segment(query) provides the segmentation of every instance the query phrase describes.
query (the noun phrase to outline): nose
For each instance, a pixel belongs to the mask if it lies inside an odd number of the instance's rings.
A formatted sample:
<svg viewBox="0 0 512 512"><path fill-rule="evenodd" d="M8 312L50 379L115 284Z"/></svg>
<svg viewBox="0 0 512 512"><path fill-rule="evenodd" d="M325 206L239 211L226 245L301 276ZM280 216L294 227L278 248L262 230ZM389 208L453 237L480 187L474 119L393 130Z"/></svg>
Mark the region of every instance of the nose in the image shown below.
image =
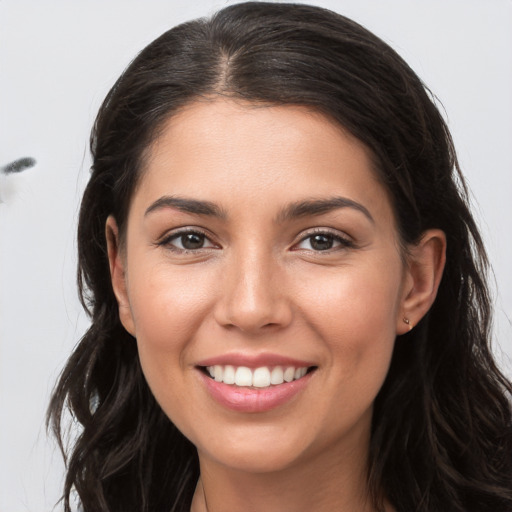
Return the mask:
<svg viewBox="0 0 512 512"><path fill-rule="evenodd" d="M260 247L252 250L246 250L237 254L233 254L226 264L226 268L218 302L215 309L215 317L217 322L225 328L236 328L245 333L254 334L265 332L269 329L280 329L286 327L292 321L292 308L287 296L286 278L284 270L270 253Z"/></svg>

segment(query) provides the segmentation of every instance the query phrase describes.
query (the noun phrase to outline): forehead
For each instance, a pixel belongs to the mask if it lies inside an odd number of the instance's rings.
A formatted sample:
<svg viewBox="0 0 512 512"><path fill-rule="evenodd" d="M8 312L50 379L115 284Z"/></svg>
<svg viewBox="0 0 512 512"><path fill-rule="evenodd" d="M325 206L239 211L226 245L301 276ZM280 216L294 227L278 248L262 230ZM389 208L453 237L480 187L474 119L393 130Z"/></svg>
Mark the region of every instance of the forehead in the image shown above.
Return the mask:
<svg viewBox="0 0 512 512"><path fill-rule="evenodd" d="M387 192L378 180L370 151L359 141L328 118L305 107L295 106L269 106L220 99L192 103L168 120L149 152L134 202L150 202L162 195L178 195L222 203L226 209L243 201L246 209L253 207L258 211L269 205L281 206L284 202L336 195L342 195L373 206L383 206L390 210Z"/></svg>

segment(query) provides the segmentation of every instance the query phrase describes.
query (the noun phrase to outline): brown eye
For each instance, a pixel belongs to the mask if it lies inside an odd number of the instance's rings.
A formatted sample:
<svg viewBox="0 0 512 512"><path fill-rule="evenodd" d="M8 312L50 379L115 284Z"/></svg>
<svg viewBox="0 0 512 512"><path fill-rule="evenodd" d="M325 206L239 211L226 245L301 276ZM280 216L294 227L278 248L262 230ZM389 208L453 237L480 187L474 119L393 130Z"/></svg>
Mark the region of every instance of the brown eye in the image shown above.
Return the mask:
<svg viewBox="0 0 512 512"><path fill-rule="evenodd" d="M216 247L205 234L195 231L182 231L172 235L163 240L160 245L163 245L175 251L193 251L208 248Z"/></svg>
<svg viewBox="0 0 512 512"><path fill-rule="evenodd" d="M330 235L322 234L317 234L309 237L311 248L317 251L322 251L327 250L332 248L334 244L334 237Z"/></svg>
<svg viewBox="0 0 512 512"><path fill-rule="evenodd" d="M323 252L340 249L354 247L354 245L352 241L339 235L326 232L318 232L305 236L295 247L295 249L306 250L317 252Z"/></svg>
<svg viewBox="0 0 512 512"><path fill-rule="evenodd" d="M202 248L204 245L205 240L205 236L201 234L197 233L186 233L179 237L181 244L184 249L191 250Z"/></svg>

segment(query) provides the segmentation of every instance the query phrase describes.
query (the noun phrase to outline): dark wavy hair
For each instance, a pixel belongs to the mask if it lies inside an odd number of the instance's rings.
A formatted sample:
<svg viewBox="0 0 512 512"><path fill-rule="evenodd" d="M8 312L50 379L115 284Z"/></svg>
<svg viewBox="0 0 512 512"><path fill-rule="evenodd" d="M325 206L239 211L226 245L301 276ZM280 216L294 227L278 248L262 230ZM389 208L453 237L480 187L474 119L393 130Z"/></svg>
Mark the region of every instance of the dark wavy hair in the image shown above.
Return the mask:
<svg viewBox="0 0 512 512"><path fill-rule="evenodd" d="M146 47L133 61L111 89L101 107L91 135L92 173L81 204L78 232L78 280L81 299L93 322L75 349L56 386L48 412L48 424L58 438L68 464L63 498L66 512L74 490L85 512L125 512L188 511L199 473L196 450L164 414L152 395L141 370L135 340L121 325L110 278L105 236L105 219L112 214L123 234L133 191L144 170L145 158L165 122L184 106L201 98L226 97L269 105L303 105L329 117L365 144L372 152L379 177L390 192L402 244L414 244L429 227L443 230L447 238L447 263L434 306L412 331L397 338L389 373L374 405L368 476L369 489L376 508L382 510L384 497L400 512L510 512L512 508L512 451L511 384L498 370L490 350L491 307L486 281L487 261L481 238L468 207L467 191L458 166L451 136L429 90L394 50L358 24L329 10L305 5L252 2L229 6L210 18L191 21L170 30ZM81 428L72 446L66 446L63 414L68 409Z"/></svg>

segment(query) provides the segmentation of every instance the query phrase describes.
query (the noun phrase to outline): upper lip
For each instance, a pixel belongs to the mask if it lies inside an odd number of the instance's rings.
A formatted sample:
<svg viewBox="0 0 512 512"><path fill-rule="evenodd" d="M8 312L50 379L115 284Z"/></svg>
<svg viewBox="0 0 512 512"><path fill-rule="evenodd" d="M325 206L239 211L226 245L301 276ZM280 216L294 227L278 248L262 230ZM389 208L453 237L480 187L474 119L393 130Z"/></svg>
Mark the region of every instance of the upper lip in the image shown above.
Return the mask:
<svg viewBox="0 0 512 512"><path fill-rule="evenodd" d="M205 367L219 365L223 365L242 366L250 368L255 368L267 366L292 366L298 368L316 366L312 362L301 360L278 354L265 353L259 354L228 353L208 358L197 362L196 366Z"/></svg>

